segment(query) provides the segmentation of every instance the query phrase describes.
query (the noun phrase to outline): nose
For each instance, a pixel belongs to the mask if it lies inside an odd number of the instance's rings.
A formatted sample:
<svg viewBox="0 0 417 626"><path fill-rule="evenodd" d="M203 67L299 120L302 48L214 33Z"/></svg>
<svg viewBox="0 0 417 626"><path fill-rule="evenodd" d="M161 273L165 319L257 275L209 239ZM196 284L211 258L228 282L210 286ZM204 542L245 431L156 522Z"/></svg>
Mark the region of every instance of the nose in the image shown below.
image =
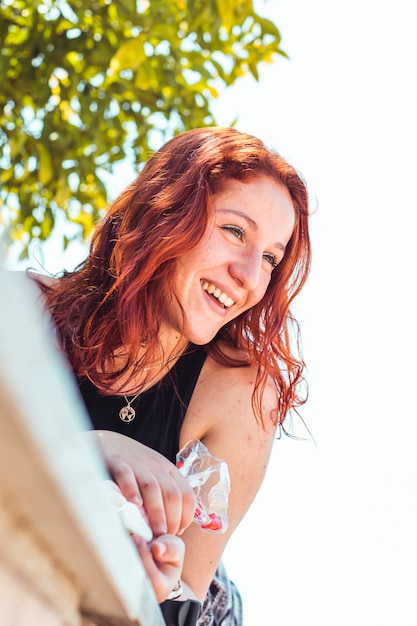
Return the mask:
<svg viewBox="0 0 417 626"><path fill-rule="evenodd" d="M231 276L246 290L253 290L260 286L261 280L262 265L263 259L262 255L257 252L249 252L247 251L241 255L230 263L229 270Z"/></svg>

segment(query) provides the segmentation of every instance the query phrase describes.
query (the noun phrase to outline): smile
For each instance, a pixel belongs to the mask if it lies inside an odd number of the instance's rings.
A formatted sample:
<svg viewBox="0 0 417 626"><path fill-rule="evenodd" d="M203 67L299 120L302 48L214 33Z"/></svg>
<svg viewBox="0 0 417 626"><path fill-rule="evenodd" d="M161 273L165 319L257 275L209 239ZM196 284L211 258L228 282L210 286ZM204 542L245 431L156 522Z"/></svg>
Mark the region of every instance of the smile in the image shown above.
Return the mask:
<svg viewBox="0 0 417 626"><path fill-rule="evenodd" d="M213 284L206 281L201 281L202 288L210 295L217 299L225 308L229 308L235 304L235 301Z"/></svg>

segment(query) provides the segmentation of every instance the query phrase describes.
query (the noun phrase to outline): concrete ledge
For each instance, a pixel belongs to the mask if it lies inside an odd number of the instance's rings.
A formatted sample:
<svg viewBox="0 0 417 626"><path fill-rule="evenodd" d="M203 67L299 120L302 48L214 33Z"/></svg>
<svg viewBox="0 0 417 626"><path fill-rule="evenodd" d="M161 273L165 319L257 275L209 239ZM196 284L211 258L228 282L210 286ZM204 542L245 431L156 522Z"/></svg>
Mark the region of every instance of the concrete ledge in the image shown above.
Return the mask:
<svg viewBox="0 0 417 626"><path fill-rule="evenodd" d="M99 454L89 437L81 434L88 426L88 419L64 360L53 345L51 331L42 319L37 291L23 273L0 271L1 304L0 309L0 503L13 519L18 519L61 572L73 591L69 595L79 603L78 613L93 616L93 623L132 624L163 626L163 620L152 589L132 542L102 492L100 482L108 476ZM20 567L25 578L37 575L29 567ZM11 564L13 549L10 544L7 560ZM0 554L0 559L7 559L4 549Z"/></svg>

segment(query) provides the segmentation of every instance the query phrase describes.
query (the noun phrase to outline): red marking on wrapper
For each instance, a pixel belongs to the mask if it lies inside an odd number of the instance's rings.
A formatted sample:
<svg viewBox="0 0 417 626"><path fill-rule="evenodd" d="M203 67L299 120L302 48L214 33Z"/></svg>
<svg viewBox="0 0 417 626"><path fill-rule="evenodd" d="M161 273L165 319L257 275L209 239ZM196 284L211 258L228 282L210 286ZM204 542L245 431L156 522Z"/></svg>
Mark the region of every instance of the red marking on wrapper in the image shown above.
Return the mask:
<svg viewBox="0 0 417 626"><path fill-rule="evenodd" d="M202 504L198 503L194 513L194 519L197 519L201 517L202 511L201 505Z"/></svg>
<svg viewBox="0 0 417 626"><path fill-rule="evenodd" d="M202 525L201 528L209 530L217 531L222 529L223 527L221 519L217 514L213 513L211 513L210 515L209 513L210 522Z"/></svg>
<svg viewBox="0 0 417 626"><path fill-rule="evenodd" d="M194 513L194 519L199 519L199 524L202 529L211 530L215 531L222 530L223 526L222 521L220 516L215 513L207 513L202 507L201 503L199 503Z"/></svg>

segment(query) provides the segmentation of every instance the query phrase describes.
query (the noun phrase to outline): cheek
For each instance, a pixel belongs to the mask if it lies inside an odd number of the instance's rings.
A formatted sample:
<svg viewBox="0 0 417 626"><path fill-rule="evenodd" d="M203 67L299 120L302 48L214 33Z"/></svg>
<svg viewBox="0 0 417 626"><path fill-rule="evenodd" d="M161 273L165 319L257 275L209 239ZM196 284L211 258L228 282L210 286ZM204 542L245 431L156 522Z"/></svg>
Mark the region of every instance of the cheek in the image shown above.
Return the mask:
<svg viewBox="0 0 417 626"><path fill-rule="evenodd" d="M215 246L211 238L200 243L194 248L179 259L177 267L177 274L185 277L186 276L190 277L196 274L204 273L204 271L217 266L222 260L221 250L220 250L218 245Z"/></svg>
<svg viewBox="0 0 417 626"><path fill-rule="evenodd" d="M251 292L249 298L250 302L249 304L249 300L247 309L257 304L262 300L266 293L271 280L271 276L267 275L259 284L257 288Z"/></svg>

